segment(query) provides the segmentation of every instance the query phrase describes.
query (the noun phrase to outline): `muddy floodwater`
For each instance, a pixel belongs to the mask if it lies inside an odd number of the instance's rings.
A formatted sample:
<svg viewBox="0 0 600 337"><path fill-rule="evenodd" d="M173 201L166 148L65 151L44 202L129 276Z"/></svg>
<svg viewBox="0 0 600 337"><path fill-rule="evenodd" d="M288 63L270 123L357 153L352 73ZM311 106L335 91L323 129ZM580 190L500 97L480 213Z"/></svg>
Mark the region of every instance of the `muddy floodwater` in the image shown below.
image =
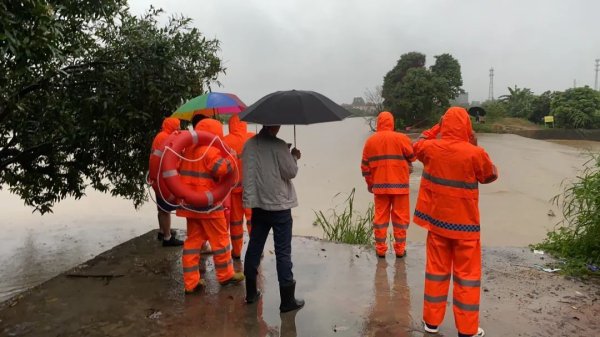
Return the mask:
<svg viewBox="0 0 600 337"><path fill-rule="evenodd" d="M93 191L80 200L66 200L55 206L53 214L41 216L25 206L20 199L4 189L0 192L0 211L3 217L0 229L0 302L96 255L157 226L155 207L151 202L138 209L134 209L131 202ZM589 150L600 150L598 143L582 141L541 141L508 134L479 134L479 144L487 150L499 169L500 179L493 184L480 186L483 245L489 247L523 246L543 239L547 231L559 221L560 211L548 201L560 191L560 185L565 179L572 178L587 160L585 152ZM356 188L356 207L365 210L373 197L366 190L359 168L364 141L370 134L369 127L362 118L353 118L342 122L296 127L297 146L302 152L299 175L295 180L300 206L294 210L294 234L321 237L321 229L313 225L314 211L330 209L343 201L352 188ZM417 163L411 179L411 207L414 207L422 166ZM408 233L408 241L418 243L424 240L425 232L413 224ZM293 143L293 127L283 127L280 136ZM173 216L174 228L185 229L184 220ZM557 216L548 216L549 211Z"/></svg>

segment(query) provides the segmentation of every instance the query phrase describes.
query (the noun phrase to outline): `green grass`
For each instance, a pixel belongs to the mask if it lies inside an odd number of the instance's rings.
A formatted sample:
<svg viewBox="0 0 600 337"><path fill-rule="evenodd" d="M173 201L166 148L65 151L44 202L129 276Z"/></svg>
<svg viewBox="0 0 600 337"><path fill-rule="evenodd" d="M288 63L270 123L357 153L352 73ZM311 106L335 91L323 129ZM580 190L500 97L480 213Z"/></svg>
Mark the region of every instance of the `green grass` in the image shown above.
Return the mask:
<svg viewBox="0 0 600 337"><path fill-rule="evenodd" d="M368 209L363 215L354 209L355 188L354 187L343 203L343 209L341 212L335 209L330 209L327 216L323 211L315 211L316 218L315 223L321 227L324 233L323 238L331 241L352 244L358 244L367 245L372 243L373 232L372 230L373 206L371 203Z"/></svg>
<svg viewBox="0 0 600 337"><path fill-rule="evenodd" d="M562 208L564 219L558 225L556 229L548 233L546 238L542 243L531 246L536 249L542 249L561 259L560 267L565 274L585 276L600 276L600 272L593 272L588 269L588 265L600 266L600 154L594 154L586 164L584 169L574 181L564 185L563 193L554 197L552 201Z"/></svg>
<svg viewBox="0 0 600 337"><path fill-rule="evenodd" d="M498 132L497 128L494 128L492 124L480 124L474 123L472 124L473 130L477 133L496 133Z"/></svg>

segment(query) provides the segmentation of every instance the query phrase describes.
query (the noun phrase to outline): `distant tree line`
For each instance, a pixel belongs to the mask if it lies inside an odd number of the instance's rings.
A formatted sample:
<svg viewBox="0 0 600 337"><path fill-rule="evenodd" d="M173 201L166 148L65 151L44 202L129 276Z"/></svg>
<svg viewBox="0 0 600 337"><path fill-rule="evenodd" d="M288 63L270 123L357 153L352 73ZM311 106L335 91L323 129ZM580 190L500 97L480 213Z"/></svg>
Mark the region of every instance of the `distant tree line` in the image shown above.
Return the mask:
<svg viewBox="0 0 600 337"><path fill-rule="evenodd" d="M436 122L444 111L450 106L450 102L463 92L461 69L460 63L450 54L436 55L434 65L426 68L426 56L418 52L409 52L401 56L394 68L386 74L379 94L373 94L378 91L370 91L366 102L374 102L380 99L381 110L391 111L396 120L396 127L400 128L413 126L418 127L430 125ZM559 91L547 91L539 95L534 94L530 89L514 87L508 89L509 93L500 97L495 101L487 101L482 104L489 114L498 117L514 117L527 119L535 123L543 123L545 116L555 116L555 126L565 128L600 128L600 93L587 86Z"/></svg>
<svg viewBox="0 0 600 337"><path fill-rule="evenodd" d="M543 123L544 116L555 116L555 126L565 128L581 128L585 129L600 128L600 93L587 86L568 89L564 91L547 91L539 95L535 95L529 88L519 88L516 86L513 88L508 88L509 93L499 97L499 100L493 102L489 101L483 103L484 108L493 112L493 114L500 116L524 118L536 123Z"/></svg>

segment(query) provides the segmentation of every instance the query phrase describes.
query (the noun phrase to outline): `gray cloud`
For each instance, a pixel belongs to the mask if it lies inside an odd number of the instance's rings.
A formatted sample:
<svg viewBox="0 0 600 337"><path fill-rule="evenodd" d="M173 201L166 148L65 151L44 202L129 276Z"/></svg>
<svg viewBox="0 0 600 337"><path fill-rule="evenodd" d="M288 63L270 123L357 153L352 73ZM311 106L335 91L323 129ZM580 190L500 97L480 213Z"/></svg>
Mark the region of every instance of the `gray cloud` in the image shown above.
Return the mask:
<svg viewBox="0 0 600 337"><path fill-rule="evenodd" d="M259 0L154 1L130 0L133 13L141 13L152 4L163 9L169 14L181 13L194 19L194 24L208 37L215 37L222 42L222 57L228 70L221 79L224 87L219 90L237 93L248 105L271 91L291 89L307 89L319 91L340 103L349 102L356 96L362 96L365 89L380 85L386 72L392 68L402 53L419 50L427 55L429 66L433 61L433 55L449 52L461 62L464 85L472 100L482 100L488 97L488 69L492 66L496 69L495 96L506 93L506 86L529 87L537 93L547 90L562 90L572 86L575 78L578 85L594 85L594 59L600 58L600 43L597 32L600 1L567 0L453 0Z"/></svg>

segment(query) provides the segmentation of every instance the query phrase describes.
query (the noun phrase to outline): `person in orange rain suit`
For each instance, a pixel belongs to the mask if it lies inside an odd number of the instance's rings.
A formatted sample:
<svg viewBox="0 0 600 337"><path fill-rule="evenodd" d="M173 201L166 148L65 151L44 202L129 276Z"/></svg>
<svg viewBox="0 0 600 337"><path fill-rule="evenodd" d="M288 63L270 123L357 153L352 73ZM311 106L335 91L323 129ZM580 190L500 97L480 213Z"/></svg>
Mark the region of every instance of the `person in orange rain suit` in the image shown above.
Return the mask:
<svg viewBox="0 0 600 337"><path fill-rule="evenodd" d="M186 293L192 293L200 290L204 283L200 281L199 263L201 246L208 240L211 245L217 279L223 285L239 283L244 279L243 273L234 273L233 265L231 257L231 247L227 224L222 205L207 213L212 208L202 208L184 205L176 211L177 216L186 217L187 223L187 237L184 243L182 258L184 285ZM184 156L186 160L182 160L179 170L183 182L195 191L201 193L212 190L220 178L232 171L233 165L230 157L224 157L216 147L210 147L203 145L186 150ZM197 124L195 130L209 132L220 138L224 137L222 125L219 121L212 119L204 119Z"/></svg>
<svg viewBox="0 0 600 337"><path fill-rule="evenodd" d="M235 259L240 259L243 245L243 225L244 215L246 218L246 223L249 233L251 230L251 209L244 209L242 201L242 195L243 191L242 184L242 163L241 159L243 147L246 141L255 134L247 132L247 124L241 121L236 114L229 119L229 134L223 138L226 144L232 148L237 154L237 165L239 176L239 182L231 193L231 206L230 229L232 248L232 257Z"/></svg>
<svg viewBox="0 0 600 337"><path fill-rule="evenodd" d="M162 245L166 247L173 246L181 246L183 242L175 237L176 232L171 230L171 216L170 212L174 211L176 207L169 204L162 198L159 191L155 190L155 194L157 206L159 227L157 238L158 240L162 241ZM151 146L151 153L157 152L160 153L159 149L170 135L174 132L180 129L180 119L168 117L163 120L161 131L155 136ZM153 180L157 177L149 177Z"/></svg>
<svg viewBox="0 0 600 337"><path fill-rule="evenodd" d="M388 247L386 241L390 216L392 221L394 237L394 248L396 256L400 258L405 255L406 235L410 220L409 199L409 176L412 164L415 159L410 140L406 135L394 131L394 118L390 112L385 111L380 113L377 119L377 129L375 134L368 138L364 146L361 167L362 172L367 184L369 192L374 193L375 211L373 225L376 253L380 257L384 258Z"/></svg>
<svg viewBox="0 0 600 337"><path fill-rule="evenodd" d="M451 107L443 116L440 123L422 134L419 140L413 145L416 156L424 165L420 188L413 221L428 230L426 247L427 254L423 317L424 327L427 332L436 333L444 318L451 273L453 280L453 308L456 326L460 336L484 336L484 331L479 326L479 310L481 267L480 223L478 204L479 195L478 183L488 184L496 180L498 175L496 168L483 148L479 147L466 110L459 107ZM438 133L442 138L437 139Z"/></svg>

